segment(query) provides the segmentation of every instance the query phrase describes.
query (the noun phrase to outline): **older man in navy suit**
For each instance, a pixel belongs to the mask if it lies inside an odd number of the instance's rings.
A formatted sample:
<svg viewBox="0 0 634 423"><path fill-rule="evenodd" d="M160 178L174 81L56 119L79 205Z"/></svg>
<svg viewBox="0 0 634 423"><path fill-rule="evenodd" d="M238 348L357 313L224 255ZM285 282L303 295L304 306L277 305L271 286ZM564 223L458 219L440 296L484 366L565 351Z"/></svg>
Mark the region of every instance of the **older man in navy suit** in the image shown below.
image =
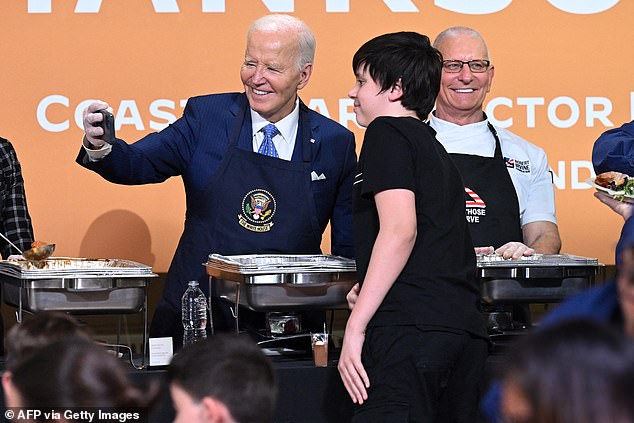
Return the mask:
<svg viewBox="0 0 634 423"><path fill-rule="evenodd" d="M182 117L161 132L149 134L131 145L117 138L112 145L103 142L100 111L109 105L100 101L90 104L84 112L85 137L77 162L114 183L134 185L161 182L173 176L182 176L186 192L187 211L184 230L169 270L162 299L153 318L150 336L174 336L177 341L182 335L180 300L189 280L197 280L206 288L206 276L202 264L209 253L236 254L258 253L319 254L322 234L330 220L333 254L352 257L351 191L356 162L354 135L339 124L307 108L296 93L308 84L313 68L315 41L312 31L301 21L288 15L268 15L255 21L247 32L247 43L241 78L246 92L206 95L189 99ZM222 317L214 313L216 327L223 326Z"/></svg>

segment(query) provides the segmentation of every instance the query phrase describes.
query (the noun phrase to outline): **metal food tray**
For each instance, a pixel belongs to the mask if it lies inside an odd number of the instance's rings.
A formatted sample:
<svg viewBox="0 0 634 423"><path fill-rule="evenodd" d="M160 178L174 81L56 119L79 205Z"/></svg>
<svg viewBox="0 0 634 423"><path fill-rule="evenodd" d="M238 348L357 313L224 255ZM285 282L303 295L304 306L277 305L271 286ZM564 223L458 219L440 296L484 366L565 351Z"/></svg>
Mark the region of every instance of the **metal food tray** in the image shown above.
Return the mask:
<svg viewBox="0 0 634 423"><path fill-rule="evenodd" d="M225 256L210 253L209 260L205 265L212 285L213 281L217 295L230 301L258 311L347 308L346 295L356 282L356 266L354 260L330 255L247 255Z"/></svg>
<svg viewBox="0 0 634 423"><path fill-rule="evenodd" d="M522 256L519 260L505 259L500 254L477 254L478 267L490 267L494 266L505 267L530 266L575 266L598 265L598 260L595 258L589 258L575 255L565 254L535 254L531 256Z"/></svg>
<svg viewBox="0 0 634 423"><path fill-rule="evenodd" d="M21 279L47 279L57 277L113 276L121 277L130 276L153 275L151 267L130 260L112 259L95 259L60 257L54 257L44 261L36 262L25 260L0 260L0 274Z"/></svg>
<svg viewBox="0 0 634 423"><path fill-rule="evenodd" d="M23 260L0 260L0 280L5 303L19 308L20 313L24 311L35 312L49 310L69 312L79 314L115 314L140 312L145 306L147 286L150 278L157 277L148 266L128 260L102 259L61 258L52 258L37 264Z"/></svg>
<svg viewBox="0 0 634 423"><path fill-rule="evenodd" d="M602 266L597 259L565 254L541 255L523 257L518 260L504 259L499 255L478 255L477 260L478 272L483 300L487 303L503 303L508 302L539 303L558 302L593 285L596 277L599 273Z"/></svg>
<svg viewBox="0 0 634 423"><path fill-rule="evenodd" d="M331 270L336 271L356 271L356 265L354 260L338 256L328 255L243 255L225 256L217 254L210 254L206 265L213 268L242 275L254 275L274 273L323 273Z"/></svg>

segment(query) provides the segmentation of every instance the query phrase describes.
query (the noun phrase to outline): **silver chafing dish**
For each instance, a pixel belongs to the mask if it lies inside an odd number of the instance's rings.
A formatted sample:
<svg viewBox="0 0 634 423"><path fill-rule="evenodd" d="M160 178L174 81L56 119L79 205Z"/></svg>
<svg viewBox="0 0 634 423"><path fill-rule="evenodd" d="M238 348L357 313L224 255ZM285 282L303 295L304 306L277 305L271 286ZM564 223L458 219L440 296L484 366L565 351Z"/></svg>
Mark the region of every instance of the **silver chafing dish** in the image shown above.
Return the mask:
<svg viewBox="0 0 634 423"><path fill-rule="evenodd" d="M354 260L332 255L269 255L265 254L224 256L217 254L210 254L206 266L211 285L213 279L217 294L233 303L245 306L255 311L297 310L304 309L324 309L347 308L345 296L356 282L356 266Z"/></svg>
<svg viewBox="0 0 634 423"><path fill-rule="evenodd" d="M152 272L151 267L133 261L114 259L92 259L57 257L38 262L22 260L0 260L0 278L4 302L18 308L17 317L18 322L22 321L23 311L36 312L47 310L67 312L74 314L122 314L143 312L144 329L143 336L143 366L144 368L148 336L147 299L147 288L150 279L159 276Z"/></svg>
<svg viewBox="0 0 634 423"><path fill-rule="evenodd" d="M146 298L146 289L150 278L156 277L150 267L129 260L102 259L61 258L49 258L43 262L32 262L24 260L0 260L0 280L5 303L19 308L19 312L26 311L33 312L52 310L81 314L110 314L135 313L144 309Z"/></svg>
<svg viewBox="0 0 634 423"><path fill-rule="evenodd" d="M505 259L496 254L476 256L483 301L490 304L503 303L547 303L560 301L567 297L593 285L603 265L599 264L597 259L565 254L544 255L540 254L524 257L518 260Z"/></svg>

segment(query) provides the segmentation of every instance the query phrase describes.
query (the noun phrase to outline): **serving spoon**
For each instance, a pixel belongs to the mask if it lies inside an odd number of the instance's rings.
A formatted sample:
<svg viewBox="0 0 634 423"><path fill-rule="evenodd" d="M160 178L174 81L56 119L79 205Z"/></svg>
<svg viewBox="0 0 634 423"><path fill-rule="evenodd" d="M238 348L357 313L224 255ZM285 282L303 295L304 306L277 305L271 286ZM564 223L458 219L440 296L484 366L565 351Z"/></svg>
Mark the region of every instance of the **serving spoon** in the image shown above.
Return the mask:
<svg viewBox="0 0 634 423"><path fill-rule="evenodd" d="M34 248L24 251L19 248L11 241L0 231L0 236L19 252L24 258L30 261L40 261L45 260L52 255L55 249L55 244L44 244Z"/></svg>

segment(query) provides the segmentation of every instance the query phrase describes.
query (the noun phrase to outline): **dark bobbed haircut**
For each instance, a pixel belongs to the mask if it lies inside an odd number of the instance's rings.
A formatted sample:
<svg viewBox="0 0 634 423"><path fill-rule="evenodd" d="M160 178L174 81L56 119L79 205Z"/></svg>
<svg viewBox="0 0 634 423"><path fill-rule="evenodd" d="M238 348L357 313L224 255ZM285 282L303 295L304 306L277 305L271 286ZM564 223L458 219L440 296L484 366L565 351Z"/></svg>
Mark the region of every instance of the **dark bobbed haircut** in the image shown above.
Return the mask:
<svg viewBox="0 0 634 423"><path fill-rule="evenodd" d="M20 324L14 325L5 337L6 365L7 370L12 371L23 360L27 358L32 353L47 345L64 339L68 337L76 337L83 338L87 340L91 340L91 332L87 327L80 324L76 319L71 316L61 312L51 311L44 311L34 315L33 317L26 319Z"/></svg>
<svg viewBox="0 0 634 423"><path fill-rule="evenodd" d="M439 91L442 68L442 55L432 46L427 36L414 32L397 32L382 35L374 38L363 44L355 54L352 61L353 72L367 70L371 77L381 88L381 92L391 89L400 81L403 93L401 103L406 109L415 111L419 119L425 119L432 110Z"/></svg>
<svg viewBox="0 0 634 423"><path fill-rule="evenodd" d="M154 382L144 389L138 388L129 380L127 371L121 362L103 347L83 338L71 337L43 347L18 364L12 375L12 383L19 393L23 407L60 410L76 407L90 407L137 410L148 410L157 396L159 386Z"/></svg>
<svg viewBox="0 0 634 423"><path fill-rule="evenodd" d="M528 401L534 414L527 423L613 423L634 421L634 407L631 396L634 374L634 351L631 341L621 332L603 323L589 320L569 320L558 325L531 333L513 346L503 365L503 380L515 383Z"/></svg>
<svg viewBox="0 0 634 423"><path fill-rule="evenodd" d="M230 334L220 334L198 343L186 347L173 358L168 369L168 376L170 383L184 390L194 401L199 402L205 397L211 397L223 403L229 410L235 420L240 423L263 423L272 422L277 392L272 366L259 347L250 339Z"/></svg>

